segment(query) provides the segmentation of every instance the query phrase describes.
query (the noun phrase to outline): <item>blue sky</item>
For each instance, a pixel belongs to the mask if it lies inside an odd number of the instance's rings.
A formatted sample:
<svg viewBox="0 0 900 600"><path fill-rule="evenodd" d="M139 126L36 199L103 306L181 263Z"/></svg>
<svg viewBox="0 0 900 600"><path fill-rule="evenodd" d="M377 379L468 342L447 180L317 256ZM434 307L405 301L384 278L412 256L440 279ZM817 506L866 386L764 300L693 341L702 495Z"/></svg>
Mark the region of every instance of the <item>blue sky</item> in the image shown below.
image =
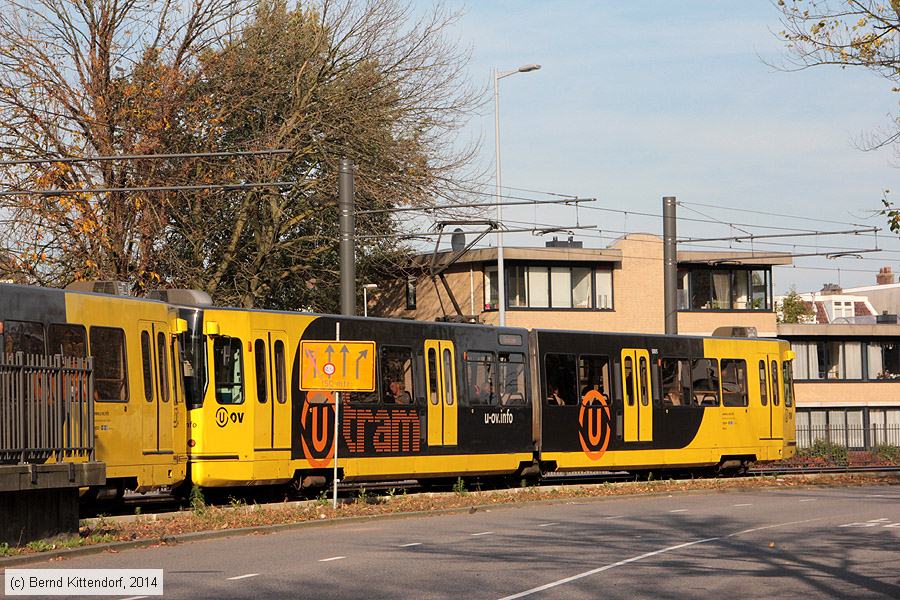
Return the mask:
<svg viewBox="0 0 900 600"><path fill-rule="evenodd" d="M472 50L471 78L489 86L493 67L509 70L527 63L541 63L541 71L510 76L501 81L501 138L503 185L599 198L596 206L659 214L663 195L674 195L685 204L678 216L704 219L688 207L723 221L758 225L743 228L757 234L774 233L763 225L826 230L849 229L848 223L884 225L865 210L879 209L882 190L898 187L892 196L900 201L900 162L891 150L863 153L854 145L864 134L889 126L888 116L898 108L888 81L866 71L825 67L792 73L780 72L764 63L783 61L783 48L771 32L779 30L778 13L768 2L607 2L447 1L446 8L465 12L451 33ZM818 289L825 282L839 282L846 287L871 284L879 267L890 265L900 273L900 242L894 233L878 234L878 246L889 251L856 259L797 258L796 267L775 269L776 294L795 284L799 290ZM661 233L660 219L580 210L579 222L596 225L613 239L623 230ZM481 164L493 170L493 104L488 102L465 134L482 140ZM874 236L797 238L792 242L821 248L874 248ZM741 233L725 225L681 220L679 235L715 237ZM574 225L575 210L543 207L537 213L538 222ZM510 228L535 219L534 209L506 209L504 219ZM830 223L730 211L728 207L828 219ZM506 236L506 245L541 245L543 240L526 233ZM581 236L586 246L605 247L611 239ZM792 250L785 246L756 245L757 250ZM795 252L814 252L816 248L796 247Z"/></svg>

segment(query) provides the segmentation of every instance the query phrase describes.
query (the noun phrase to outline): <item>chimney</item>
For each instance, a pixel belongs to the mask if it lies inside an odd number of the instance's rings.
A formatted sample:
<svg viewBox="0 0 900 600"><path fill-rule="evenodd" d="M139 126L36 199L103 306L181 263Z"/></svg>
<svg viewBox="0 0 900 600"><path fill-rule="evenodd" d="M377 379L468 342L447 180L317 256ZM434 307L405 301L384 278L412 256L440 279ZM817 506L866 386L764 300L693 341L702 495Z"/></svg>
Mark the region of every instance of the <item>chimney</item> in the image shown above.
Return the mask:
<svg viewBox="0 0 900 600"><path fill-rule="evenodd" d="M894 283L894 276L891 266L881 267L876 277L876 281L877 285L889 285Z"/></svg>
<svg viewBox="0 0 900 600"><path fill-rule="evenodd" d="M821 295L839 295L843 293L843 291L840 285L833 283L826 283L820 292Z"/></svg>

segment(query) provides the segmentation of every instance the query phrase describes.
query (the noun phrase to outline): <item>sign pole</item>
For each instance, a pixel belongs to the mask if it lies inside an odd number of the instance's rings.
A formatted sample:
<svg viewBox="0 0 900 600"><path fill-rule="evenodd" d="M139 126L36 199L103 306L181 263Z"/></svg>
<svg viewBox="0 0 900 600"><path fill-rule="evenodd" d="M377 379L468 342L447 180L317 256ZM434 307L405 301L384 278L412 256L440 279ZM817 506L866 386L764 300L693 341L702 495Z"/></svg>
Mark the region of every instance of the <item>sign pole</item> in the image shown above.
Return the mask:
<svg viewBox="0 0 900 600"><path fill-rule="evenodd" d="M333 451L334 462L333 485L333 508L337 510L338 465L338 450L339 444L338 442L340 414L340 408L341 392L336 392L334 396L335 398L335 417ZM340 322L337 322L335 335L336 341L340 341Z"/></svg>

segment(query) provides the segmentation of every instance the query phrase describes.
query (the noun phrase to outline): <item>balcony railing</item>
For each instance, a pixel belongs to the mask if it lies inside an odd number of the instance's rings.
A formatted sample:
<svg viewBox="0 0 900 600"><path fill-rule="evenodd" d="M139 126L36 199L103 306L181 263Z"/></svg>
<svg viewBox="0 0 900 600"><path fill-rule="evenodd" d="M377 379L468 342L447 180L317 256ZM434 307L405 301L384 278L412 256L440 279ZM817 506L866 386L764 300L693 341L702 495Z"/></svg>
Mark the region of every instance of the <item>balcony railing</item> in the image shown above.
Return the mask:
<svg viewBox="0 0 900 600"><path fill-rule="evenodd" d="M93 404L94 382L92 357L78 358L60 356L26 355L20 352L15 354L0 354L0 464L62 462L71 459L94 459L94 417Z"/></svg>

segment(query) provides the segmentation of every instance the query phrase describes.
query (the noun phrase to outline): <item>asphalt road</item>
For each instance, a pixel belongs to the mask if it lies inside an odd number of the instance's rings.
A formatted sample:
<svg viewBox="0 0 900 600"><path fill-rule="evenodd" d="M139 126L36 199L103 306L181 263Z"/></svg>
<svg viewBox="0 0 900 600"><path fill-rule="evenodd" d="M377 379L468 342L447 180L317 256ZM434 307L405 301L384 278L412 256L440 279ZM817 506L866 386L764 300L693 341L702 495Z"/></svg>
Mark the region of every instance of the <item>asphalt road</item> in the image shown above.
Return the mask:
<svg viewBox="0 0 900 600"><path fill-rule="evenodd" d="M572 501L555 504L525 504L461 514L352 523L127 551L33 565L38 568L164 568L166 597L192 600L228 598L443 598L466 599L533 598L674 599L713 598L731 600L746 598L900 598L900 487L739 491Z"/></svg>

